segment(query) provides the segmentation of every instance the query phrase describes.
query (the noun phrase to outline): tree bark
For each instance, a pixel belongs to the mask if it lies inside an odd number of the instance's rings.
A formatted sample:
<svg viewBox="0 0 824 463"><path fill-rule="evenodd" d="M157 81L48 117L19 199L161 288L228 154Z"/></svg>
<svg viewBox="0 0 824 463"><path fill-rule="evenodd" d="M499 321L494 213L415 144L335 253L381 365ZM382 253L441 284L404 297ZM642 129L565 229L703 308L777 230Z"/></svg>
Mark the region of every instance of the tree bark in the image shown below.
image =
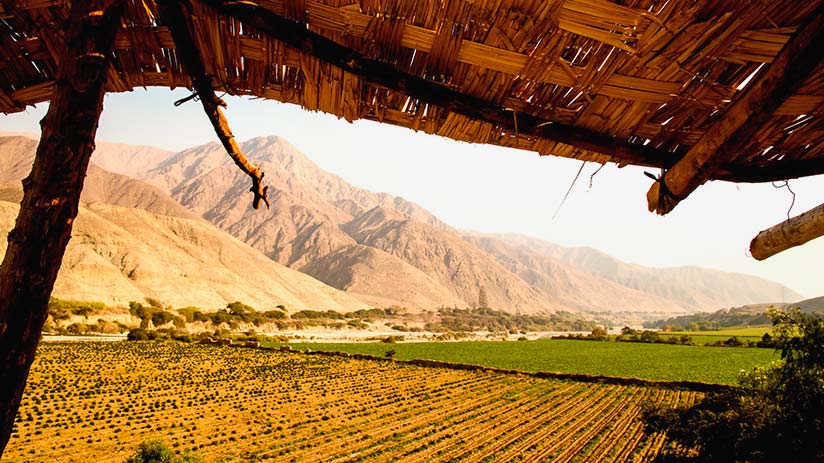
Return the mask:
<svg viewBox="0 0 824 463"><path fill-rule="evenodd" d="M78 209L79 199L90 158L95 147L94 140L103 103L109 61L116 31L120 24L125 5L124 0L97 0L89 2L73 2L66 34L66 47L60 59L57 82L47 114L41 122L42 134L31 173L23 182L24 195L15 227L8 235L8 247L0 271L0 458L10 438L14 422L47 313L48 303Z"/></svg>

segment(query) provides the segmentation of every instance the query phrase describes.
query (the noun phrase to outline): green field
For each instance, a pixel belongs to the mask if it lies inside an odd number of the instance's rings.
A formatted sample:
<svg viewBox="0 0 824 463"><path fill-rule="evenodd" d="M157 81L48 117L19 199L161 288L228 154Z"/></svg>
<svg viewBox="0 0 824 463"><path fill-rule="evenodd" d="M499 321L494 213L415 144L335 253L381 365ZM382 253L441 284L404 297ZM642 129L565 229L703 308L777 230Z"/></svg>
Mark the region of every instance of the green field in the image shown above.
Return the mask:
<svg viewBox="0 0 824 463"><path fill-rule="evenodd" d="M382 356L389 350L396 350L395 358L404 360L424 359L480 365L533 372L537 371L575 373L660 380L680 380L727 384L735 384L740 371L767 364L777 359L777 354L771 349L683 346L679 345L542 339L533 341L488 341L401 343L290 343L291 348L368 354Z"/></svg>
<svg viewBox="0 0 824 463"><path fill-rule="evenodd" d="M685 331L661 332L662 337L686 335L690 335L697 344L707 344L726 340L734 336L743 341L751 341L755 342L760 341L765 333L772 333L772 326L754 326L756 327L736 328L705 331Z"/></svg>

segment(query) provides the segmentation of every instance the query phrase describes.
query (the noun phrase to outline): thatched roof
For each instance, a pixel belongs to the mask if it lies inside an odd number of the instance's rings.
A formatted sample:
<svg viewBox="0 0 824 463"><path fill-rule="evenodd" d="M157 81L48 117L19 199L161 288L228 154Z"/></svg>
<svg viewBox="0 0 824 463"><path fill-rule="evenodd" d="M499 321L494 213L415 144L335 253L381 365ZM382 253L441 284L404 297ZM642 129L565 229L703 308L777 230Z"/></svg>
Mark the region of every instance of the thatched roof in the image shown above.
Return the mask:
<svg viewBox="0 0 824 463"><path fill-rule="evenodd" d="M824 68L820 65L824 51L824 8L821 1L661 0L281 0L244 1L190 0L189 28L214 88L231 94L252 95L296 104L350 120L369 119L469 142L493 144L600 163L611 162L673 169L650 191L650 207L664 214L705 180L718 179L746 182L777 180L824 173ZM50 98L69 2L62 0L0 1L0 112L14 112ZM193 87L167 25L154 0L130 0L109 72L108 91L123 92L148 86Z"/></svg>

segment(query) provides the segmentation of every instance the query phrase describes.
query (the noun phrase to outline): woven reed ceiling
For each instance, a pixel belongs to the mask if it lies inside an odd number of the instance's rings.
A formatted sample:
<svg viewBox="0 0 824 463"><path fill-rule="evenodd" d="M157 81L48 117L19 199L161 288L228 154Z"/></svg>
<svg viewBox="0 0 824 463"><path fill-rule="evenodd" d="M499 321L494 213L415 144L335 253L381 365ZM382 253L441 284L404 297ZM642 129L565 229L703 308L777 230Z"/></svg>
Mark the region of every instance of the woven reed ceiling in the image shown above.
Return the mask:
<svg viewBox="0 0 824 463"><path fill-rule="evenodd" d="M713 125L723 122L732 103L765 72L806 20L819 12L821 1L569 0L293 0L228 3L214 0L191 0L191 20L196 44L218 91L264 97L334 114L347 120L371 119L464 141L499 145L591 161L669 167L691 149ZM824 69L817 63L747 139L732 145L732 156L707 177L746 181L760 181L824 173ZM1 0L0 11L0 111L10 113L49 99L70 4L60 0ZM131 1L115 46L115 58L109 72L108 91L126 92L143 86L190 87L190 79L179 63L171 35L152 0ZM446 102L429 100L425 91L404 91L404 84L393 86L375 72L337 68L311 50L318 45L291 47L232 12L251 12L261 22L260 10L301 25L297 29L330 39L355 56L439 88L444 87L490 118L477 117ZM585 139L590 135L599 143L579 143L552 136L552 126Z"/></svg>

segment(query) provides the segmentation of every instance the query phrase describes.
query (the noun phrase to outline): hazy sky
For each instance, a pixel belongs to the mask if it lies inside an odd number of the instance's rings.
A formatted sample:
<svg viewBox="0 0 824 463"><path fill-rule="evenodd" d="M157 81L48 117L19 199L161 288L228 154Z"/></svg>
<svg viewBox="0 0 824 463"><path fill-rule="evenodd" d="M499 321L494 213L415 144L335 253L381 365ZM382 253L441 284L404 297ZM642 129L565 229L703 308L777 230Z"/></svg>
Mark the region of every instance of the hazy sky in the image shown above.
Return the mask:
<svg viewBox="0 0 824 463"><path fill-rule="evenodd" d="M255 99L227 97L229 123L239 140L268 135L282 136L324 169L337 174L355 186L386 192L417 202L454 227L485 232L510 232L530 235L564 245L595 247L625 261L654 266L695 265L762 276L783 283L806 297L824 296L824 237L760 262L748 256L749 241L761 230L785 219L792 198L788 191L765 184L756 185L715 182L704 185L665 217L647 212L646 193L652 181L643 175L644 169L631 167L620 169L609 163L589 182L598 165L588 162L562 209L553 217L582 162L492 146L474 145L363 120L352 124L329 115L308 112L293 105ZM98 134L98 140L158 146L172 151L217 140L199 102L190 102L176 108L171 103L189 94L186 90L151 89L107 96ZM796 195L793 216L824 202L824 176L789 181ZM36 132L47 105L40 105L25 112L0 117L0 131Z"/></svg>

